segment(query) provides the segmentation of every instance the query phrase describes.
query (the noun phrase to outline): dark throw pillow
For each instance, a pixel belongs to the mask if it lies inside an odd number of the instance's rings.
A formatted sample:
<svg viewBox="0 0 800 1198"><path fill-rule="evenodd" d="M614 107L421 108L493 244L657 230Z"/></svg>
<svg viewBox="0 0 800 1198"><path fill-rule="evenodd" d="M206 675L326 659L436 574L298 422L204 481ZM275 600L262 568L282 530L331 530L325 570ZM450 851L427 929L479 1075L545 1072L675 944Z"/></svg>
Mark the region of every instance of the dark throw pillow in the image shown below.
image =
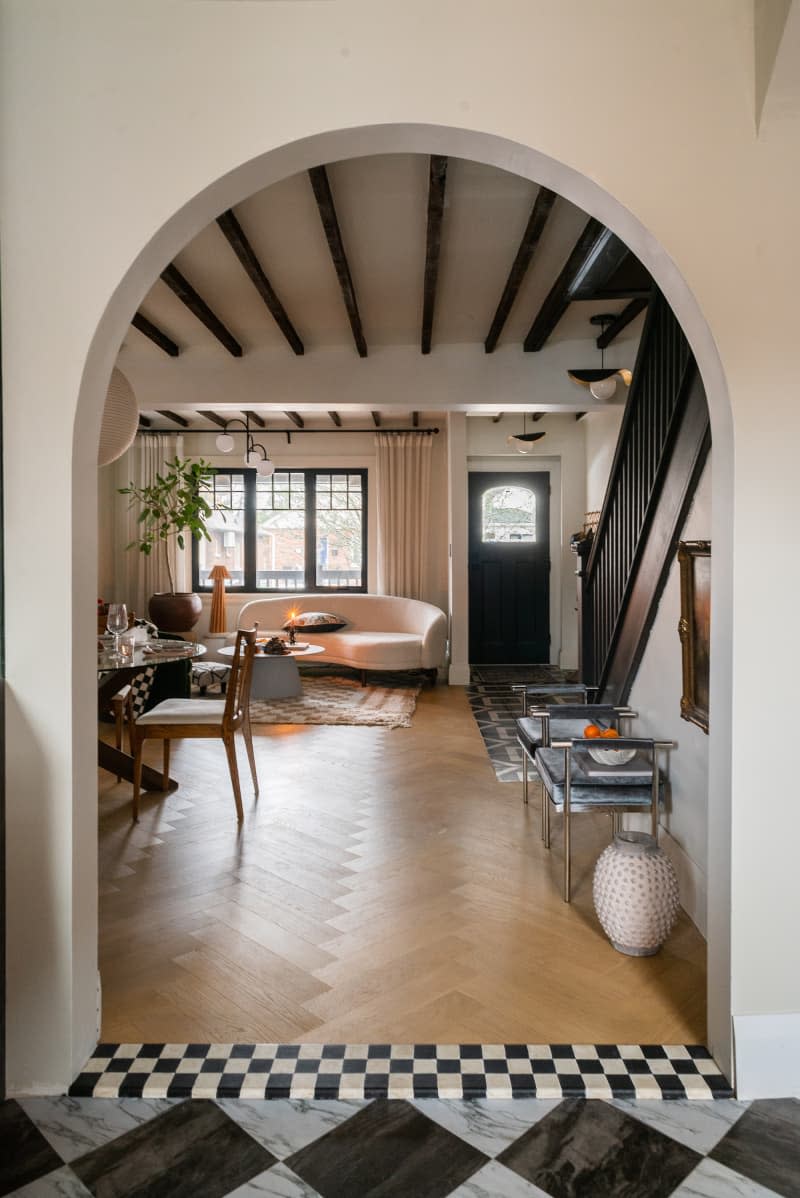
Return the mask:
<svg viewBox="0 0 800 1198"><path fill-rule="evenodd" d="M302 612L294 617L293 621L287 621L282 627L285 632L293 622L296 631L302 629L306 632L315 634L338 631L345 626L347 622L337 615L326 612Z"/></svg>

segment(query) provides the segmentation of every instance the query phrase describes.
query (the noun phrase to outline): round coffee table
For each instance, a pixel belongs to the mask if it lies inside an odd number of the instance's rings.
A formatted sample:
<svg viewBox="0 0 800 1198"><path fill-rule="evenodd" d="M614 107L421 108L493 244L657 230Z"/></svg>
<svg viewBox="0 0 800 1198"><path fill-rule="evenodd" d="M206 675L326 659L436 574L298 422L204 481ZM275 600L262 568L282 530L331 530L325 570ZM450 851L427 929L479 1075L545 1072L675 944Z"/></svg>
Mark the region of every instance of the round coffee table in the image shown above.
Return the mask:
<svg viewBox="0 0 800 1198"><path fill-rule="evenodd" d="M253 660L253 672L251 684L251 699L264 699L268 700L300 696L302 692L301 682L296 658L325 653L324 646L303 643L289 650L287 654L265 654L257 651ZM236 646L227 646L218 651L220 655L232 658Z"/></svg>

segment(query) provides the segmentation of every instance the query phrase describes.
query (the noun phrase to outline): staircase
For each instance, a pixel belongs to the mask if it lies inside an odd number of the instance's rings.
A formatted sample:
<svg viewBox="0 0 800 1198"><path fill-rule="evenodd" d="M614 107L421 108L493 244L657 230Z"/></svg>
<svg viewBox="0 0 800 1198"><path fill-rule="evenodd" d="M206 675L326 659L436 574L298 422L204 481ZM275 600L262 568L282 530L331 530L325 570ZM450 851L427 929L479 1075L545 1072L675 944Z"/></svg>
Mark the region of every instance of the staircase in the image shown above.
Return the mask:
<svg viewBox="0 0 800 1198"><path fill-rule="evenodd" d="M581 679L598 688L598 701L626 703L678 544L678 539L711 445L708 410L703 385L687 340L664 297L655 290L649 306L612 469L596 534L590 545L585 542L579 572Z"/></svg>

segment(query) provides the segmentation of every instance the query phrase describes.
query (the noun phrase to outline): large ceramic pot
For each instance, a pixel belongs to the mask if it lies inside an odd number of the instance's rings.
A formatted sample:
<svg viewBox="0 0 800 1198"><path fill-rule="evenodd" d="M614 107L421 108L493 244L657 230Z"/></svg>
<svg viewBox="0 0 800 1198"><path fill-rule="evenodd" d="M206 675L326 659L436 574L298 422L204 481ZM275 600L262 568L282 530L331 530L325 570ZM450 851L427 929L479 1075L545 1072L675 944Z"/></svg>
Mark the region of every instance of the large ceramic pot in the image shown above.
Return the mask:
<svg viewBox="0 0 800 1198"><path fill-rule="evenodd" d="M651 835L632 830L617 834L598 860L594 873L593 898L598 919L615 949L628 955L643 956L655 954L669 935L676 921L680 905L677 875L670 860Z"/></svg>
<svg viewBox="0 0 800 1198"><path fill-rule="evenodd" d="M148 608L150 617L160 630L177 633L190 631L196 624L202 613L202 599L195 593L178 592L172 593L155 593L149 600Z"/></svg>

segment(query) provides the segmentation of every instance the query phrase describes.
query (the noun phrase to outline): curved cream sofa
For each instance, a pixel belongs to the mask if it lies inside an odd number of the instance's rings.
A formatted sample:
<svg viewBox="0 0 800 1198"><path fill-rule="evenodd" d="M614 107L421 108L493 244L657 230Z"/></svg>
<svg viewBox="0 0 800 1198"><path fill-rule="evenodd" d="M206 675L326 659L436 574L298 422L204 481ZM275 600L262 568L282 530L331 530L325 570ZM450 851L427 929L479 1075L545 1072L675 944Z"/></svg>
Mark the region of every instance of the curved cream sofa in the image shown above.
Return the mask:
<svg viewBox="0 0 800 1198"><path fill-rule="evenodd" d="M445 655L447 626L446 614L432 604L407 598L359 593L285 593L250 601L241 608L238 619L238 628L250 628L257 621L259 635L279 633L291 612L324 611L340 616L346 622L341 631L315 634L309 629L298 630L298 640L322 646L326 654L308 660L321 664L331 663L349 666L362 671L362 682L365 672L375 670L389 671L422 670L434 682Z"/></svg>

